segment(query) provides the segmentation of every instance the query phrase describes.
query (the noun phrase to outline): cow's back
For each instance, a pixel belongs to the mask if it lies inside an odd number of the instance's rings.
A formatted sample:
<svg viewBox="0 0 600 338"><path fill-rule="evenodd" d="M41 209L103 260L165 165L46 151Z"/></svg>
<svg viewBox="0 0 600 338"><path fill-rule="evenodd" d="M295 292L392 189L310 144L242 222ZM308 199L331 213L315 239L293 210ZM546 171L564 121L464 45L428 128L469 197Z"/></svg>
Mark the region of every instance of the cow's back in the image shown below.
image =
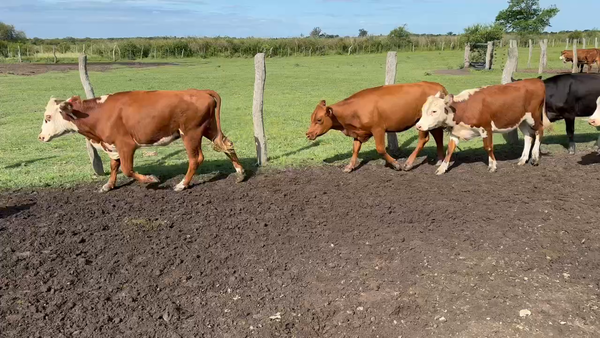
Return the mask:
<svg viewBox="0 0 600 338"><path fill-rule="evenodd" d="M211 118L215 105L213 98L205 92L200 90L191 89L180 91L135 91L110 94L94 115L97 119L96 123L98 132L103 134L105 139L112 139L116 135L128 134L133 136L137 143L150 144L178 132L187 125L194 124L198 125Z"/></svg>
<svg viewBox="0 0 600 338"><path fill-rule="evenodd" d="M389 131L403 131L412 127L417 123L421 115L421 109L428 97L441 91L447 93L446 89L440 84L432 82L417 82L419 83L399 84L382 86L371 88L361 91L346 99L346 108L352 109L354 113L367 128L374 128L382 127Z"/></svg>
<svg viewBox="0 0 600 338"><path fill-rule="evenodd" d="M574 116L588 116L592 114L596 107L596 101L600 94L600 75L594 74L561 74L549 78L544 81L546 89L546 105L549 119L553 121L562 117L566 114L574 114Z"/></svg>

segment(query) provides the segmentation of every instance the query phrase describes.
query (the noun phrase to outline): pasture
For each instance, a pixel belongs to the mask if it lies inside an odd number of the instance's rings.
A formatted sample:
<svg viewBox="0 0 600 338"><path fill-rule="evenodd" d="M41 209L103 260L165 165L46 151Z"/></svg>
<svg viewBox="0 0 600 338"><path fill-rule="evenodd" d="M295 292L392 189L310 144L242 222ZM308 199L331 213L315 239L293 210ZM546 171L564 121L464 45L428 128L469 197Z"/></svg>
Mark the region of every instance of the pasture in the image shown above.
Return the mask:
<svg viewBox="0 0 600 338"><path fill-rule="evenodd" d="M439 178L425 156L435 157L434 141L429 143L411 172L397 172L384 166L371 141L364 145L359 158L367 164L348 175L341 170L351 156L352 140L335 130L311 143L304 136L314 107L322 98L331 104L361 89L383 84L386 54L348 56L268 58L264 113L270 164L257 171L251 115L254 74L253 59L170 60L178 65L149 68L118 68L89 74L97 95L136 89L211 88L224 98L221 119L224 132L234 143L243 164L252 173L245 183L234 183L230 161L204 141L205 160L191 189L176 194L171 189L185 173L188 160L180 140L167 147L138 149L134 167L142 174L157 174L163 183L148 188L120 176L120 188L103 195L96 192L108 177L93 177L82 136L68 135L43 145L37 139L45 105L50 97L84 96L77 71L49 72L32 76L0 75L0 290L0 332L9 337L36 336L291 337L596 337L600 331L600 255L598 203L600 159L593 147L599 132L580 119L576 125L577 154L566 155L564 124L559 121L545 137L540 167L516 165L523 144L507 145L499 134L494 137L499 172L488 174L481 138L461 143L449 172ZM503 57L498 58L493 71L458 71L463 51L399 53L397 82L433 81L442 83L451 92L500 82ZM400 152L394 156L405 159L417 143L415 130L398 133ZM558 59L561 48L548 48L548 67L557 71L571 69ZM517 71L516 78L535 77L537 71ZM527 50L520 49L520 70L527 64ZM538 54L534 53L532 65L537 68ZM109 159L102 153L106 171Z"/></svg>

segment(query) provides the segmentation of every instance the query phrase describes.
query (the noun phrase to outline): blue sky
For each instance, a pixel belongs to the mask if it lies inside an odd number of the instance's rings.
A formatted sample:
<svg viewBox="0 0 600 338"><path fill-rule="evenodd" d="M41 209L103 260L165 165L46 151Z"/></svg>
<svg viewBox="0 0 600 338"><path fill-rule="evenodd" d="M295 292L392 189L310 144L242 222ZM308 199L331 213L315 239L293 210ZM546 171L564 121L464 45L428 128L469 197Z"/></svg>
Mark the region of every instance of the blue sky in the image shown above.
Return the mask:
<svg viewBox="0 0 600 338"><path fill-rule="evenodd" d="M327 34L356 35L359 28L364 28L371 34L386 34L396 26L407 24L409 30L416 33L432 33L461 32L464 27L474 23L491 23L499 11L507 6L507 0L305 0L301 1L279 0L70 0L0 0L0 21L12 24L31 37L47 38L72 36L82 37L179 36L291 37L309 33L312 28L318 26ZM600 28L600 0L540 0L542 7L554 4L562 11L552 21L552 30L564 30Z"/></svg>

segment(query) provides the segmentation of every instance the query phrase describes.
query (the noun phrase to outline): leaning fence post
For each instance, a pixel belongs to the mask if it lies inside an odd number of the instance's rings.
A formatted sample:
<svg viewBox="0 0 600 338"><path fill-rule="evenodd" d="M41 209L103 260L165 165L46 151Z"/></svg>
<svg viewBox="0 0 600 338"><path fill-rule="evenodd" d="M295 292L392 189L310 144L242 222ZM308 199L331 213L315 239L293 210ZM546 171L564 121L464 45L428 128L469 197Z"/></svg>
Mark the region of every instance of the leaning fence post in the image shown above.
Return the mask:
<svg viewBox="0 0 600 338"><path fill-rule="evenodd" d="M20 46L19 44L18 47L18 62L21 63L22 63L21 51Z"/></svg>
<svg viewBox="0 0 600 338"><path fill-rule="evenodd" d="M57 61L56 50L56 46L53 46L53 63L56 64L58 60Z"/></svg>
<svg viewBox="0 0 600 338"><path fill-rule="evenodd" d="M502 80L502 84L506 84L512 82L512 74L516 71L517 67L518 57L518 50L516 41L510 39L507 62L503 71ZM509 144L514 144L518 143L518 133L516 129L512 131L507 133L502 134L505 140Z"/></svg>
<svg viewBox="0 0 600 338"><path fill-rule="evenodd" d="M87 55L83 54L79 54L79 70L81 82L84 88L87 99L95 98L94 92L89 79L87 68ZM104 171L101 158L95 148L93 147L88 139L86 139L86 144L87 150L94 172L98 175L104 175Z"/></svg>
<svg viewBox="0 0 600 338"><path fill-rule="evenodd" d="M577 42L578 42L575 38L572 43L573 49L573 62L572 73L577 73L579 66L577 51Z"/></svg>
<svg viewBox="0 0 600 338"><path fill-rule="evenodd" d="M397 68L397 52L390 51L387 55L386 66L385 85L390 85L395 84ZM388 148L390 152L394 152L398 150L398 141L397 136L395 132L387 132L387 138Z"/></svg>
<svg viewBox="0 0 600 338"><path fill-rule="evenodd" d="M492 68L492 59L493 55L494 43L493 41L488 41L490 42L487 42L486 61L485 68L487 70L491 70Z"/></svg>
<svg viewBox="0 0 600 338"><path fill-rule="evenodd" d="M264 94L266 73L265 54L263 53L257 53L254 60L255 68L255 76L254 91L253 108L252 115L253 113L254 136L257 155L257 166L264 166L267 162L267 144L266 140L263 116L263 100Z"/></svg>
<svg viewBox="0 0 600 338"><path fill-rule="evenodd" d="M464 62L464 68L467 69L469 68L470 64L470 44L468 43L465 44Z"/></svg>
<svg viewBox="0 0 600 338"><path fill-rule="evenodd" d="M547 64L547 53L548 39L544 39L539 42L541 49L540 60L539 64L538 73L540 75L542 74Z"/></svg>

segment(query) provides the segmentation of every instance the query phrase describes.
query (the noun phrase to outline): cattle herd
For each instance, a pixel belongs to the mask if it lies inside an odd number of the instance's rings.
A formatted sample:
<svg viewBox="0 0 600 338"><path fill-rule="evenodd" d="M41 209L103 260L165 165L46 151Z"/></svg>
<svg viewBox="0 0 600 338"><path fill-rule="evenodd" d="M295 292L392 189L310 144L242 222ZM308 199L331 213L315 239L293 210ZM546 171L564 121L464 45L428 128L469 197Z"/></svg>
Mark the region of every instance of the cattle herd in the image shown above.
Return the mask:
<svg viewBox="0 0 600 338"><path fill-rule="evenodd" d="M361 145L373 136L377 151L391 167L397 170L409 170L432 134L437 146L437 175L447 172L452 153L460 141L482 136L484 148L488 154L488 170L493 173L496 169L492 133L508 133L519 127L524 136L524 148L518 164L523 165L528 162L537 166L540 161L540 148L544 131L553 121L565 119L570 153L575 153L574 127L575 117L590 116L589 124L600 128L600 74L562 74L544 80L540 78L515 80L510 83L465 90L457 95L450 94L442 84L429 82L387 85L362 90L339 102L329 106L324 99L318 103L312 114L306 137L311 141L333 129L337 130L354 139L352 157L344 172L355 170ZM203 136L212 141L214 149L227 155L236 170L238 183L244 180L244 170L239 161L231 141L222 133L220 121L221 97L215 91L190 89L182 91L134 91L117 93L86 100L76 96L63 100L51 98L46 107L39 140L45 142L68 133L78 132L88 139L94 147L107 153L112 161L109 181L102 187L101 192L109 191L115 187L118 170L142 183L159 182L154 175L141 175L133 170L134 153L139 147L166 145L182 137L189 162L187 174L174 189L178 191L188 188L197 168L204 161L201 144ZM401 132L413 127L418 130L418 144L403 166L387 153L385 145L386 132ZM450 132L450 140L445 153L443 142L444 129ZM569 56L563 52L560 57L566 62ZM595 55L600 66L600 51Z"/></svg>

